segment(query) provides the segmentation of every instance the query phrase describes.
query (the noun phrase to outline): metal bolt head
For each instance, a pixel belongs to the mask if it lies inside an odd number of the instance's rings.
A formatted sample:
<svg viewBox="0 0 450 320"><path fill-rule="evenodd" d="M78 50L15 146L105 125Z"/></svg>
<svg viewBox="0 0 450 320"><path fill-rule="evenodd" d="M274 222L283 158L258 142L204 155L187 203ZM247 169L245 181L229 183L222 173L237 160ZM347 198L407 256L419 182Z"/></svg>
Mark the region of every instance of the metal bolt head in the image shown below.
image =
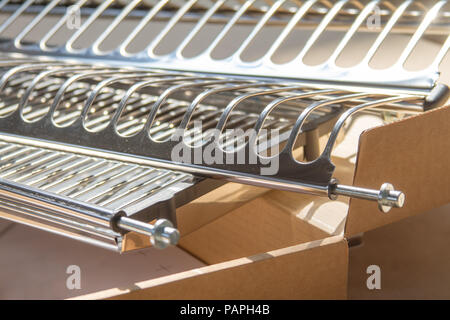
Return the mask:
<svg viewBox="0 0 450 320"><path fill-rule="evenodd" d="M154 233L150 240L152 244L155 248L162 249L166 248L170 245L175 245L178 243L180 236L179 231L175 228L174 228L172 223L168 220L164 219L159 219L154 225Z"/></svg>
<svg viewBox="0 0 450 320"><path fill-rule="evenodd" d="M380 210L384 213L388 213L393 206L399 208L403 207L405 201L405 197L404 193L395 190L393 185L389 183L385 183L381 186L378 198L378 205Z"/></svg>

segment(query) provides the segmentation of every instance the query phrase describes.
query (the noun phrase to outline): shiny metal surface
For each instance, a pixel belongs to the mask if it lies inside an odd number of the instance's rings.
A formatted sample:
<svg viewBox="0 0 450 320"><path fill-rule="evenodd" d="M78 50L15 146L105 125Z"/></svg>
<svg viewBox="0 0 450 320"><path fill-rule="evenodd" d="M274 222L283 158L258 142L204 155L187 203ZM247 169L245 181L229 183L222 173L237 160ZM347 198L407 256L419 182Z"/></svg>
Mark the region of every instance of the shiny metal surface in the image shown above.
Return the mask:
<svg viewBox="0 0 450 320"><path fill-rule="evenodd" d="M120 250L121 234L125 231L134 231L149 236L156 247L163 248L169 244L176 244L179 237L178 232L167 219L158 219L154 226L131 217L140 211L145 210L153 203L160 201L159 197L162 191L165 197L170 197L169 192L175 193L182 190L192 183L192 176L182 173L144 166L69 153L4 142L0 142L0 207L9 211L18 211L20 215L36 221L64 227L68 232L93 239L97 242L112 242L117 244L116 250ZM159 217L146 214L145 220L150 221Z"/></svg>
<svg viewBox="0 0 450 320"><path fill-rule="evenodd" d="M393 185L386 183L381 186L380 191L370 190L362 188L356 188L352 186L345 186L337 184L332 187L332 195L337 195L338 194L356 198L365 199L371 198L373 200L379 202L379 207L381 211L385 213L389 212L392 207L403 207L405 200L405 195L399 191L395 191Z"/></svg>
<svg viewBox="0 0 450 320"><path fill-rule="evenodd" d="M37 225L32 220L58 226L58 234L64 233L87 242L108 247L104 241L113 242L113 248L122 248L120 230L135 231L150 236L154 246L163 248L169 244L176 244L179 232L164 222L164 228L157 226L167 220L160 219L154 227L145 222L164 217L175 221L174 209L168 204L168 209L152 210L158 203L168 201L178 193L184 193L183 202L189 201L185 191L199 182L191 174L134 164L124 162L92 157L96 153L90 152L85 155L60 151L68 148L59 146L53 150L30 146L30 140L39 136L39 130L31 129L30 134L22 132L21 137L27 137L25 144L3 141L0 146L0 175L2 188L10 187L3 194L2 207L26 218L29 224ZM212 90L229 93L237 88L246 93L259 90L259 84L253 81L233 80L167 72L95 67L89 65L54 62L40 63L4 60L0 65L4 68L0 79L2 94L1 108L4 122L9 122L14 114L18 114L23 124L36 125L50 118L50 126L42 129L50 133L54 129L70 126L74 123L82 124L82 135L101 132L111 123L115 124L116 132L113 136L102 136L102 140L114 147L114 152L126 153L128 147L121 139L142 131L149 113L159 101L158 107L165 108L155 114L157 125L150 127L149 133L160 139L168 139L181 122L189 103L176 94L199 88L210 95ZM155 83L171 85L161 94L162 87L154 87L134 97L123 110L127 112L126 117L117 117L119 104L126 92L126 86L143 82L148 85L151 78ZM202 130L218 120L223 110L223 106L199 104L199 109L194 118L205 121ZM314 114L308 125L308 130L319 130L321 136L330 130L322 126L338 115L339 111L329 109ZM230 119L231 123L245 129L253 126L258 119L258 115L248 111L237 111ZM285 136L292 119L286 117L269 120L266 127L285 131ZM208 132L195 132L195 127L186 131L186 140L194 145L209 137ZM271 83L272 91L282 94L284 86ZM227 145L222 146L231 151L240 138L236 137ZM72 142L90 137L75 137L75 131L67 135L75 138ZM116 221L115 217L122 212L134 219L122 217ZM60 139L52 139L46 144L54 146ZM44 146L44 140L40 139L36 146ZM169 102L162 106L161 96ZM17 202L17 197L21 192L23 200ZM17 221L17 217L8 216L10 220ZM280 114L293 111L286 108ZM9 127L17 127L11 121ZM129 151L126 155L137 156ZM175 98L167 97L170 92ZM45 205L52 205L51 210ZM8 133L5 126L3 132ZM300 141L296 145L305 144Z"/></svg>
<svg viewBox="0 0 450 320"><path fill-rule="evenodd" d="M435 85L439 75L439 65L449 50L450 4L446 1L349 1L345 0L333 1L289 1L285 0L271 1L200 1L113 1L51 1L43 2L29 0L14 6L14 1L1 1L0 8L6 16L0 27L0 36L5 39L0 47L4 51L19 52L36 55L96 60L100 63L121 65L125 62L130 65L176 70L328 82L340 85L367 86L408 90L429 90ZM374 68L370 63L387 38L395 29L408 36L409 40L395 63L383 69ZM441 43L441 48L435 56L426 57L430 65L420 70L405 69L405 64L423 37L436 34L446 37ZM338 59L351 44L351 39L362 30L376 36L366 55L352 67L339 65ZM305 59L312 49L327 31L334 30L338 25L344 32L335 48L320 65L309 65ZM282 50L288 40L295 36L295 40L291 45L299 51L288 60L278 61L276 57L278 51ZM257 41L270 34L272 43L257 52L256 56L246 57L247 53ZM81 23L74 28L67 27L73 17L66 11L69 4L73 5L70 12L79 12ZM312 32L299 37L296 32L312 26ZM212 29L212 36L202 38L204 31ZM235 39L226 46L222 45L228 38ZM56 39L58 34L64 34L63 41ZM376 26L369 25L368 20L375 20ZM50 19L53 23L45 24Z"/></svg>
<svg viewBox="0 0 450 320"><path fill-rule="evenodd" d="M125 217L120 217L118 220L117 225L121 228L126 230L133 231L147 235L150 237L152 245L159 249L163 249L170 245L175 245L178 243L180 236L178 229L173 228L173 224L169 221L165 219L160 219L156 221L154 225L153 225L136 220Z"/></svg>
<svg viewBox="0 0 450 320"><path fill-rule="evenodd" d="M0 92L5 94L3 113L0 124L3 133L141 157L151 160L158 167L248 184L327 196L334 168L330 159L331 151L344 122L354 113L371 108L391 106L395 110L408 112L420 110L423 97L415 95L395 95L359 92L313 87L300 83L234 78L223 76L214 77L203 74L97 67L86 70L84 65L57 62L33 63L21 63L16 66L7 61L0 82ZM321 127L330 128L331 134L326 147L318 157L312 157L305 162L294 159L292 152L298 145L304 145L305 134ZM269 155L255 149L261 140L262 129L278 130L279 134L278 141L267 140L266 150L285 140L280 152ZM225 144L221 140L236 129L251 130L246 139L235 138ZM174 151L181 149L184 156L189 156L190 161L174 158ZM272 174L264 174L272 163L283 164ZM248 156L246 163L238 163L239 151ZM214 162L204 160L208 150L214 154ZM203 121L200 129L194 126L196 120ZM196 154L202 158L196 161Z"/></svg>
<svg viewBox="0 0 450 320"><path fill-rule="evenodd" d="M6 218L27 223L81 240L121 250L124 231L133 231L149 236L154 247L163 248L178 241L179 234L170 222L176 223L174 209L202 193L192 189L210 178L335 198L340 195L376 201L382 213L403 205L406 196L387 182L378 190L338 184L333 177L332 150L346 122L357 113L370 112L409 115L441 105L448 99L449 89L439 81L439 66L448 54L450 46L450 1L404 1L236 0L180 0L28 1L2 0L0 5L0 205ZM407 39L396 60L380 67L374 62L392 34L400 34ZM423 39L431 39L438 50L423 57L427 65L412 69L407 63ZM355 62L351 65L340 62L341 56L352 52L353 40L362 34L370 44L363 57L349 59ZM331 52L320 53L322 61L312 63L309 59L318 43L335 39ZM303 146L304 159L296 159L292 151ZM322 149L318 137L329 136ZM247 158L240 162L242 152ZM274 172L271 164L278 164Z"/></svg>

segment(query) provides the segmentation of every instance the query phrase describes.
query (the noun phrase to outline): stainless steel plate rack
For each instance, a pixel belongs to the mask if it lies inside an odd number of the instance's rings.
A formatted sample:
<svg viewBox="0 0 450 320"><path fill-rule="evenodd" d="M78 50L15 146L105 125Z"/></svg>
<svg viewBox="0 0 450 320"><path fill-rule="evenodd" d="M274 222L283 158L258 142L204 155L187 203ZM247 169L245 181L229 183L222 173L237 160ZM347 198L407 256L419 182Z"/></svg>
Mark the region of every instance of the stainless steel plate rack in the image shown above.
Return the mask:
<svg viewBox="0 0 450 320"><path fill-rule="evenodd" d="M168 220L159 220L160 229L146 223L158 218L175 221L174 209L221 184L217 182L203 184L211 178L335 198L341 195L377 201L382 212L404 205L405 195L386 182L379 190L340 185L333 177L332 150L346 121L359 112L383 112L412 114L443 105L448 100L449 88L439 82L439 66L446 57L450 47L450 7L448 1L212 1L202 0L180 1L0 1L0 49L3 53L0 63L0 130L5 150L18 150L19 159L5 153L4 166L0 171L5 201L12 194L54 205L62 211L69 209L86 216L105 217L115 242L120 242L118 235L131 230L150 235L154 244L160 247L177 242L178 234ZM63 157L81 157L79 161L122 161L130 166L145 165L145 169L131 178L131 185L112 184L105 188L108 198L100 190L88 189L82 192L76 186L84 177L82 168L73 171L55 166L57 180L42 174L42 184L26 184L27 178L16 177L16 170L34 175L32 167L40 168L39 155L53 157L46 152L58 154L68 151ZM408 39L395 62L381 68L371 65L387 38L398 32ZM374 37L365 55L352 65L341 65L339 60L360 32ZM317 64L308 63L308 57L326 32L339 32L340 36L334 48ZM407 62L423 39L430 39L439 48L427 58L427 65L419 69L410 69ZM153 183L160 172L168 175L168 185L177 185L176 191L165 186L154 192ZM292 151L300 147L304 148L304 158L298 160ZM118 204L125 198L135 204L133 208ZM322 150L319 145L319 136L329 138ZM293 50L289 55L277 54L286 46ZM160 199L179 199L169 205ZM240 162L241 154L252 160ZM204 159L208 154L213 161Z"/></svg>

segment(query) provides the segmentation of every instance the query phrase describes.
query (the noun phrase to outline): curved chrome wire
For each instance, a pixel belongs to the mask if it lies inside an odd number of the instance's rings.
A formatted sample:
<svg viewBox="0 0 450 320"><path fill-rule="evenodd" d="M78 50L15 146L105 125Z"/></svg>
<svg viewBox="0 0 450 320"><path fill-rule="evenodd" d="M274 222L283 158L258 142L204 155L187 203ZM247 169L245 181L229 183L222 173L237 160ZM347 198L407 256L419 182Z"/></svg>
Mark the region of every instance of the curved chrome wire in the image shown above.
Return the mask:
<svg viewBox="0 0 450 320"><path fill-rule="evenodd" d="M197 0L178 2L168 0L153 2L135 0L124 3L112 0L97 2L83 0L73 1L73 8L82 10L85 21L73 32L64 44L53 46L48 44L55 34L64 29L70 14L64 11L64 2L53 0L43 4L37 15L14 36L0 45L1 50L33 54L98 59L110 64L119 64L125 60L130 64L158 68L224 74L244 75L320 81L331 81L338 84L352 84L399 88L405 90L431 90L438 78L439 65L449 51L449 40L443 43L436 57L427 57L430 63L425 69L412 71L405 69L404 64L419 42L427 34L449 35L450 26L450 10L448 0L440 0L431 4L416 0L406 0L394 3L378 0L366 2L353 0L326 1L312 0L297 2L281 0L271 1L263 5L261 1L249 0L236 2L222 1L204 2ZM375 70L369 63L391 33L397 30L409 37L409 41L395 63L388 68ZM350 44L353 37L361 30L375 34L379 33L364 57L354 67L344 67L337 65L338 58ZM307 64L304 59L325 33L337 27L346 33L324 62L315 66ZM296 57L285 63L275 63L272 56L282 47L285 40L303 25L315 28L305 44L298 43L301 50ZM273 25L281 26L278 36L258 60L244 61L241 56L257 37ZM250 28L248 34L227 58L217 59L211 55L235 27L242 25ZM209 42L204 50L192 57L185 56L184 51L197 36L219 20L224 26L220 32ZM23 23L21 18L39 4L35 1L29 0L18 6L0 26L0 37L13 24ZM158 54L157 49L161 43L167 40L180 24L186 22L193 26L169 53ZM115 49L105 51L99 49L107 39L114 39L121 25L138 14L138 23L124 40L115 40ZM150 24L155 22L163 23L161 31L138 52L132 53L129 48L142 34ZM39 39L32 40L31 44L22 41L50 15L56 12L64 13L50 29ZM114 11L112 22L92 41L80 44L78 49L73 45L95 26L95 22L109 16ZM365 21L379 14L381 29L372 30ZM9 1L4 1L0 7L0 14L8 8Z"/></svg>

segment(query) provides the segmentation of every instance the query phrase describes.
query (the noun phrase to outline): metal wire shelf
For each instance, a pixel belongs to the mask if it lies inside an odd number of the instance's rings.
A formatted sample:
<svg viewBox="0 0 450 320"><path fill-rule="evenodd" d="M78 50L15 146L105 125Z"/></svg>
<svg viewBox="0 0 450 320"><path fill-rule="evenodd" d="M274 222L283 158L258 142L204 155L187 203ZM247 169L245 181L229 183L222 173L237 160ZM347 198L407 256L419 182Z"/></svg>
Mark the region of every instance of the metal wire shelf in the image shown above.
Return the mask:
<svg viewBox="0 0 450 320"><path fill-rule="evenodd" d="M121 251L123 231L132 230L151 236L154 245L161 248L177 242L179 235L170 222L160 218L173 218L170 216L159 216L147 211L148 203L154 203L156 198L160 198L162 192L165 198L171 198L168 192L172 192L172 196L194 182L194 178L188 174L120 161L115 161L66 152L34 147L0 140L0 207L7 212L13 211L26 219L40 222L44 221L47 225L54 226L78 239L110 249ZM151 221L159 218L159 223L169 228L164 231L167 235L162 234L149 224L145 224L143 228L137 228L143 223L128 216L145 215L144 221ZM131 227L134 223L134 228L126 227L127 222Z"/></svg>
<svg viewBox="0 0 450 320"><path fill-rule="evenodd" d="M7 93L8 100L0 122L1 130L8 134L97 149L149 159L160 167L256 185L328 196L339 194L341 189L331 182L334 166L330 159L333 146L345 120L358 111L379 107L414 112L422 110L423 97L415 95L394 95L309 87L299 83L255 80L224 77L213 77L201 74L117 69L110 67L84 70L85 66L76 64L70 65L59 62L32 63L15 66L10 62L5 62L6 71L0 81L0 90ZM292 152L297 144L305 145L306 137L304 133L315 129L328 122L327 130L334 122L328 142L324 150L308 157L307 162L295 160ZM280 134L275 142L269 139L264 151L285 141L281 151L269 154L257 150L263 129L276 129ZM222 142L227 129L252 129L245 140L236 136L224 146ZM274 174L264 173L272 163L283 163ZM196 120L209 120L197 133L192 125ZM211 164L203 157L209 149L214 160ZM238 158L241 152L248 156L242 165ZM402 203L397 200L389 202L393 206L398 206ZM377 199L381 205L385 199ZM46 94L53 99L47 101Z"/></svg>
<svg viewBox="0 0 450 320"><path fill-rule="evenodd" d="M153 226L148 221L164 217L176 223L172 210L158 210L159 203L187 190L205 177L335 198L341 195L376 201L383 212L403 205L405 196L387 183L378 190L341 185L333 177L335 167L331 160L331 152L346 121L359 112L383 112L415 113L444 104L450 92L446 86L438 83L440 67L450 48L450 5L448 1L373 1L204 0L62 1L16 1L2 0L0 6L0 83L0 206L19 215L64 227L82 240L118 248L124 231L136 231L150 236L155 245L161 247L176 243L179 234L167 220L161 220ZM392 34L399 34L407 40L396 61L380 69L371 64ZM367 52L349 67L338 62L360 33L373 37ZM429 64L412 70L406 65L421 41L431 40L437 49L422 59ZM339 39L322 62L312 63L307 59L329 31ZM293 151L303 146L304 158L296 158ZM319 148L318 137L328 137L324 149ZM290 47L294 48L290 54L282 57L277 54ZM97 158L99 152L108 156ZM62 152L68 148L77 152Z"/></svg>
<svg viewBox="0 0 450 320"><path fill-rule="evenodd" d="M99 60L109 64L123 63L167 69L200 72L309 80L351 85L429 91L436 83L440 64L448 52L450 45L448 34L450 23L449 4L445 1L430 2L424 1L312 1L196 1L135 1L123 2L111 0L96 2L83 0L71 2L63 1L38 2L29 0L14 9L10 15L6 9L10 1L0 2L0 9L8 16L0 25L0 36L6 39L1 45L1 50L58 57L75 57ZM395 63L382 70L372 67L370 62L393 30L399 30L409 38L408 42ZM437 54L426 59L431 63L423 70L406 70L405 64L419 42L425 37L434 34L446 35ZM351 43L352 38L361 30L377 35L366 55L351 68L338 65L338 58ZM309 65L304 59L326 31L337 25L345 29L337 45L324 62L317 65ZM303 30L304 24L313 26L313 32L306 38L296 35L296 46L301 50L287 61L277 62L273 57L294 32ZM276 24L276 36L270 45L258 50L258 56L249 60L242 57L248 49L269 29ZM72 3L71 11L80 9L80 25L69 29L67 25L72 17L65 8ZM222 27L214 35L195 41L205 30L218 22ZM232 48L225 57L214 57L215 50L224 51L227 46L220 45L229 37L234 40L226 44ZM126 27L126 36L119 30L139 12L144 13L132 27ZM367 20L375 14L379 17L379 26L372 28L368 27ZM63 41L51 42L59 32L63 32ZM169 48L162 48L169 38L173 40ZM197 47L194 54L185 52L192 46ZM247 25L246 29L233 30L241 25ZM107 16L112 17L105 23L99 23ZM45 24L50 18L55 23ZM40 29L40 34L34 34L35 29ZM153 25L162 19L162 25ZM42 6L37 11L36 5Z"/></svg>
<svg viewBox="0 0 450 320"><path fill-rule="evenodd" d="M171 228L165 218L176 223L172 199L181 194L182 201L175 201L177 207L199 195L198 191L190 190L202 180L189 174L165 169L154 149L143 145L141 149L147 149L146 157L130 149L130 140L147 131L155 142L162 143L175 134L185 118L189 108L195 103L190 119L194 123L200 120L200 127L187 125L183 137L190 146L198 146L210 139L212 130L220 120L228 102L241 96L256 95L261 102L289 96L294 88L281 83L264 83L253 80L233 79L163 71L93 66L88 64L66 63L58 61L14 60L5 59L0 64L2 75L0 79L0 104L2 143L0 147L0 181L3 207L29 219L45 220L47 224L55 224L75 234L71 237L110 248L110 243L105 244L105 237L117 249L121 244L120 231L131 230L150 235L157 246L163 247L178 240L174 233L162 236L149 231L150 226L147 222L159 218L163 225L156 229L164 235L164 227ZM243 108L232 112L226 127L230 129L242 129L241 133L229 137L224 133L224 143L220 147L232 153L246 143L244 130L252 128L259 119L255 102L242 102ZM312 134L313 140L304 135L296 143L294 148L305 146L305 155L314 157L316 137L328 133L332 124L341 111L338 106L316 111L308 121L305 132ZM268 117L264 128L278 131L282 135L274 140L267 136L257 141L262 152L286 142L297 106L288 105ZM94 157L97 153L82 141L95 141L99 137L114 148L103 150L122 155L131 163L139 163L137 156L149 160L152 154L154 167L145 167ZM61 133L58 129L69 130L63 133L75 139L67 142L57 138ZM77 153L62 152L68 145L76 146ZM200 187L205 192L221 184L217 183ZM23 201L15 201L13 194L19 194ZM150 126L148 120L151 113L155 116ZM260 95L265 86L267 95ZM27 146L33 140L36 147ZM108 137L111 127L115 133ZM78 132L72 128L80 125ZM120 217L125 213L130 219ZM2 125L8 123L8 128Z"/></svg>

